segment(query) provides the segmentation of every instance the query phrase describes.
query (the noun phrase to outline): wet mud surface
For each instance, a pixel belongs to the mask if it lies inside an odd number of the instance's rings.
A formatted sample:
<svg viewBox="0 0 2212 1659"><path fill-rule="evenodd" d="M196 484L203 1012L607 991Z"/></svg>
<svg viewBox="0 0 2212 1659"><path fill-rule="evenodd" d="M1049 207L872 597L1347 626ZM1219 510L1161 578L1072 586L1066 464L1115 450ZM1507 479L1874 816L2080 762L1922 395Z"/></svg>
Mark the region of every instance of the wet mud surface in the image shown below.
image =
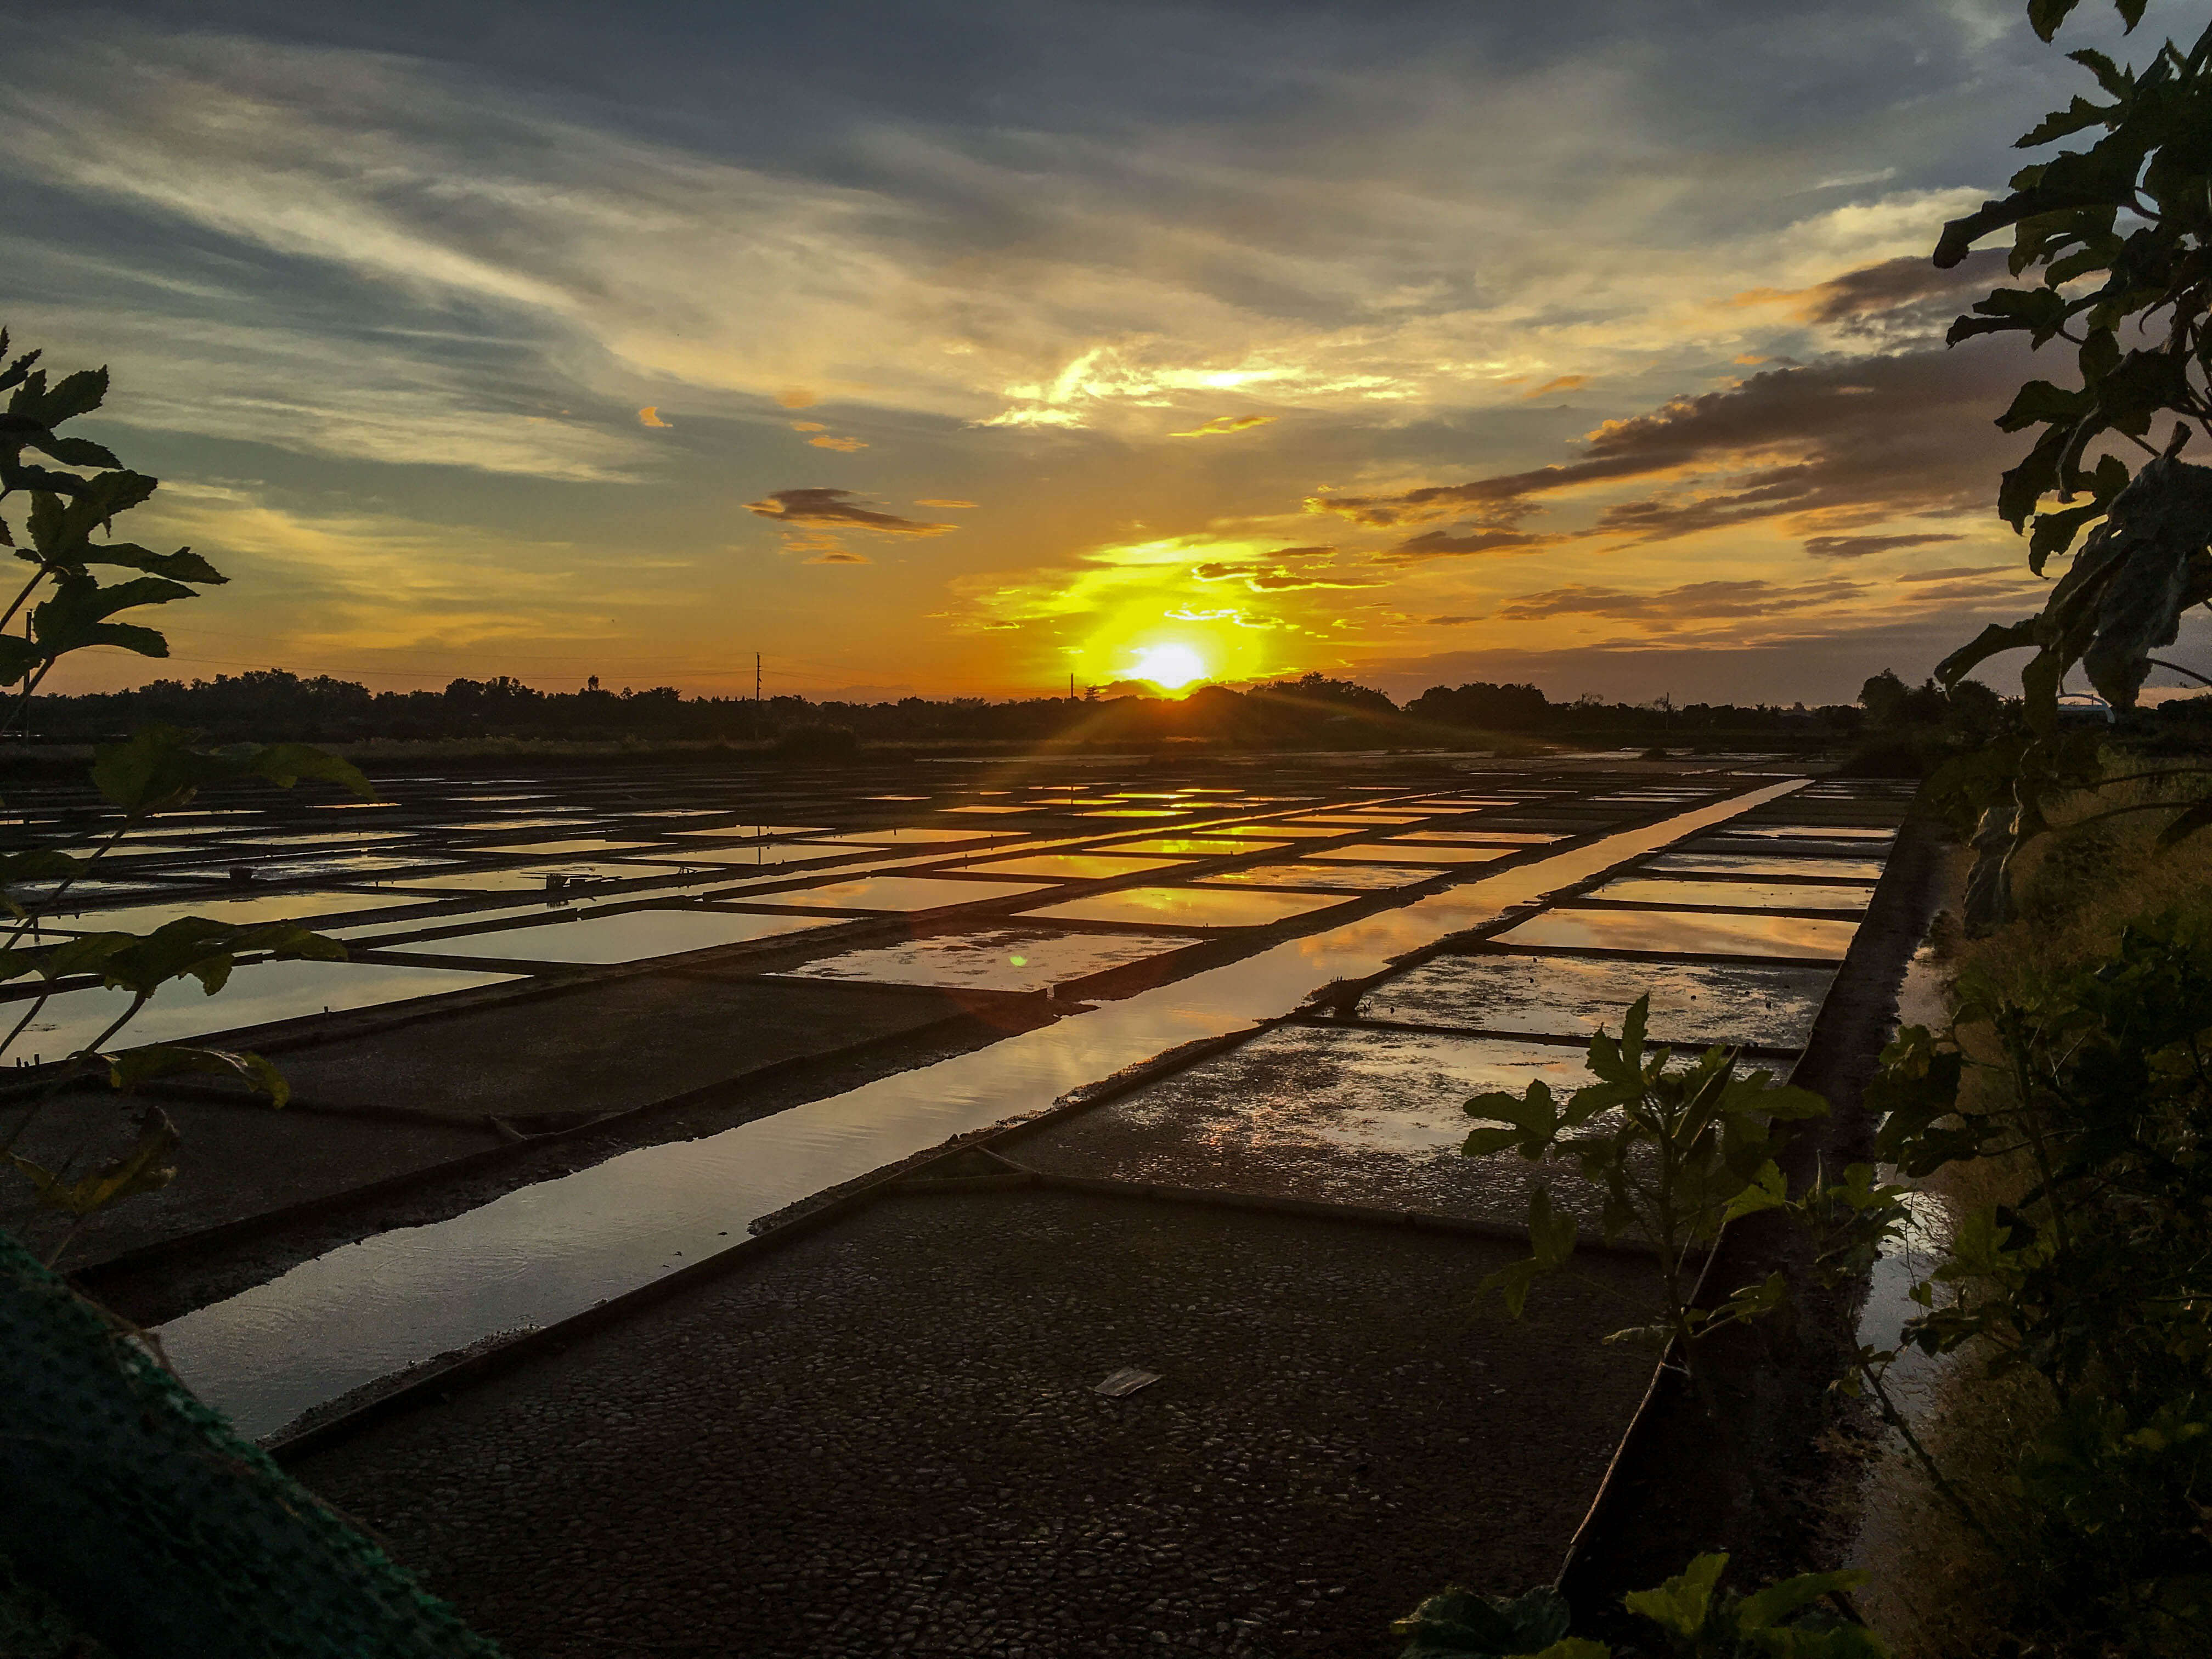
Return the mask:
<svg viewBox="0 0 2212 1659"><path fill-rule="evenodd" d="M1687 1047L1725 1043L1793 1050L1804 1042L1834 975L1831 969L1814 966L1626 962L1562 956L1486 954L1440 956L1382 984L1359 1000L1357 1012L1368 1018L1406 1023L1584 1036L1602 1027L1619 1036L1624 1011L1639 997L1650 997L1648 1034L1651 1041Z"/></svg>
<svg viewBox="0 0 2212 1659"><path fill-rule="evenodd" d="M296 1470L314 1489L371 1524L477 1628L535 1659L667 1651L777 1656L1374 1655L1387 1622L1447 1579L1521 1585L1549 1575L1646 1381L1646 1362L1597 1340L1618 1321L1601 1289L1565 1286L1517 1326L1470 1312L1474 1285L1519 1252L1509 1244L1048 1193L895 1199L542 1360L306 1460ZM1124 1364L1158 1372L1161 1381L1120 1400L1091 1390ZM1593 1262L1604 1289L1634 1291L1648 1268L1619 1257Z"/></svg>
<svg viewBox="0 0 2212 1659"><path fill-rule="evenodd" d="M1475 1122L1461 1109L1472 1096L1498 1089L1518 1092L1539 1077L1559 1092L1588 1081L1580 1048L1432 1034L1294 1024L1278 1027L1230 1052L1078 1116L1005 1138L1006 1154L1027 1167L1058 1173L1344 1203L1515 1224L1525 1218L1530 1190L1540 1179L1553 1186L1554 1202L1594 1223L1601 1216L1601 1198L1568 1170L1540 1170L1515 1157L1468 1159L1458 1150Z"/></svg>

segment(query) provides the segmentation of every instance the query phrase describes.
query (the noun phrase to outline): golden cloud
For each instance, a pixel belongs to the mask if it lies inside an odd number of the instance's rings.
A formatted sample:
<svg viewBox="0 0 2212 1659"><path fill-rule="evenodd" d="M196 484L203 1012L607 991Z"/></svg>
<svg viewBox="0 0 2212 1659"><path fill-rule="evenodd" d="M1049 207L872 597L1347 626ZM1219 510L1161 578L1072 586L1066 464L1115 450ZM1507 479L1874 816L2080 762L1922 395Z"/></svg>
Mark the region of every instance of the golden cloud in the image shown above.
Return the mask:
<svg viewBox="0 0 2212 1659"><path fill-rule="evenodd" d="M1245 430L1273 422L1278 416L1253 414L1238 416L1219 416L1203 422L1200 426L1185 431L1171 432L1168 435L1175 437L1189 437L1228 434Z"/></svg>
<svg viewBox="0 0 2212 1659"><path fill-rule="evenodd" d="M659 416L657 406L647 406L638 410L638 419L642 426L655 428L668 428L672 424Z"/></svg>
<svg viewBox="0 0 2212 1659"><path fill-rule="evenodd" d="M867 444L855 438L836 435L823 435L809 439L811 446L842 453L852 453L868 447Z"/></svg>

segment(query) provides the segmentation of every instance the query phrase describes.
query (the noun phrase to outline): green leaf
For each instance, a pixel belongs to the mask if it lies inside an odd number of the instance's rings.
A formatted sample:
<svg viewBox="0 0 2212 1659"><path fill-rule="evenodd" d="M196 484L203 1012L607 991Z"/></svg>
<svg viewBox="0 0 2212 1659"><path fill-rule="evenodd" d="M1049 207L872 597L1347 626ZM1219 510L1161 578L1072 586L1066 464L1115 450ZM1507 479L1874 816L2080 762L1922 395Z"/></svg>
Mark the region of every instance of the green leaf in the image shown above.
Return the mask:
<svg viewBox="0 0 2212 1659"><path fill-rule="evenodd" d="M1849 1592L1867 1582L1870 1575L1863 1571L1850 1571L1800 1575L1778 1583L1742 1599L1735 1609L1736 1624L1741 1631L1764 1631L1778 1626L1802 1609L1836 1592Z"/></svg>
<svg viewBox="0 0 2212 1659"><path fill-rule="evenodd" d="M1786 1180L1776 1163L1770 1159L1764 1163L1750 1182L1729 1200L1723 1212L1723 1221L1784 1205L1788 1200Z"/></svg>
<svg viewBox="0 0 2212 1659"><path fill-rule="evenodd" d="M1979 664L1999 653L2039 644L2044 620L2037 616L2010 625L1988 624L1972 641L1950 653L1936 666L1935 678L1947 689L1954 685Z"/></svg>
<svg viewBox="0 0 2212 1659"><path fill-rule="evenodd" d="M2045 380L2032 380L2023 385L2005 413L1997 418L1996 424L2005 432L2017 432L2033 424L2077 419L2094 405L2096 399L2087 389L2069 392Z"/></svg>
<svg viewBox="0 0 2212 1659"><path fill-rule="evenodd" d="M1523 1316L1528 1291L1534 1277L1540 1268L1534 1260L1525 1259L1489 1273L1476 1287L1474 1297L1478 1304L1494 1290L1500 1294L1510 1317L1518 1321Z"/></svg>
<svg viewBox="0 0 2212 1659"><path fill-rule="evenodd" d="M1423 1601L1413 1613L1393 1623L1391 1632L1414 1644L1408 1652L1430 1655L1482 1656L1493 1659L1557 1651L1570 1621L1568 1606L1554 1589L1544 1586L1512 1599L1480 1595L1455 1586ZM1582 1659L1579 1655L1562 1654L1559 1659Z"/></svg>
<svg viewBox="0 0 2212 1659"><path fill-rule="evenodd" d="M2109 112L2077 95L2070 100L2068 110L2049 113L2038 125L2015 142L2015 148L2025 149L2039 147L2105 121Z"/></svg>
<svg viewBox="0 0 2212 1659"><path fill-rule="evenodd" d="M1549 1270L1561 1267L1574 1250L1577 1224L1571 1214L1553 1212L1547 1187L1538 1186L1531 1195L1528 1224L1534 1261L1540 1268Z"/></svg>
<svg viewBox="0 0 2212 1659"><path fill-rule="evenodd" d="M139 943L138 936L125 933L112 932L79 935L47 951L40 961L39 970L47 979L56 979L76 974L103 971L108 961L120 951Z"/></svg>
<svg viewBox="0 0 2212 1659"><path fill-rule="evenodd" d="M177 1171L171 1159L182 1140L169 1118L157 1108L149 1108L139 1121L139 1139L130 1152L73 1182L17 1154L9 1153L9 1161L32 1181L41 1208L59 1210L81 1218L137 1193L158 1189L173 1181Z"/></svg>
<svg viewBox="0 0 2212 1659"><path fill-rule="evenodd" d="M278 744L260 748L246 759L246 769L251 774L287 788L304 778L335 783L363 799L377 799L374 787L355 764L309 744Z"/></svg>
<svg viewBox="0 0 2212 1659"><path fill-rule="evenodd" d="M1521 1132L1515 1127L1479 1127L1470 1132L1462 1145L1462 1155L1470 1157L1487 1156L1514 1146L1522 1139Z"/></svg>
<svg viewBox="0 0 2212 1659"><path fill-rule="evenodd" d="M108 370L103 368L77 371L65 377L38 399L35 410L25 410L40 423L50 428L100 406L109 385Z"/></svg>
<svg viewBox="0 0 2212 1659"><path fill-rule="evenodd" d="M47 659L34 645L17 635L0 634L0 684L14 684L23 680Z"/></svg>
<svg viewBox="0 0 2212 1659"><path fill-rule="evenodd" d="M269 1098L272 1106L280 1109L289 1102L289 1085L272 1063L258 1054L196 1046L157 1044L127 1051L110 1058L109 1072L112 1086L127 1092L147 1080L182 1073L219 1073L234 1076Z"/></svg>
<svg viewBox="0 0 2212 1659"><path fill-rule="evenodd" d="M2039 514L2035 518L2030 543L2029 564L2033 574L2042 576L2050 556L2067 551L2081 527L2105 515L2106 504L2094 501L2079 507Z"/></svg>
<svg viewBox="0 0 2212 1659"><path fill-rule="evenodd" d="M230 580L186 547L165 555L130 543L87 544L78 551L77 562L83 564L105 564L137 569L181 582L223 585Z"/></svg>
<svg viewBox="0 0 2212 1659"><path fill-rule="evenodd" d="M121 465L118 459L103 446L86 439L74 437L62 438L46 434L31 438L31 445L65 465L75 466L116 468Z"/></svg>
<svg viewBox="0 0 2212 1659"><path fill-rule="evenodd" d="M2175 846L2186 838L2212 826L2212 796L2208 796L2190 805L2164 828L2158 839L2158 846L2162 849Z"/></svg>
<svg viewBox="0 0 2212 1659"><path fill-rule="evenodd" d="M1682 1573L1671 1578L1657 1589L1628 1594L1623 1600L1628 1610L1658 1624L1671 1635L1686 1640L1694 1639L1704 1631L1711 1607L1714 1590L1729 1559L1727 1553L1714 1553L1698 1556Z"/></svg>

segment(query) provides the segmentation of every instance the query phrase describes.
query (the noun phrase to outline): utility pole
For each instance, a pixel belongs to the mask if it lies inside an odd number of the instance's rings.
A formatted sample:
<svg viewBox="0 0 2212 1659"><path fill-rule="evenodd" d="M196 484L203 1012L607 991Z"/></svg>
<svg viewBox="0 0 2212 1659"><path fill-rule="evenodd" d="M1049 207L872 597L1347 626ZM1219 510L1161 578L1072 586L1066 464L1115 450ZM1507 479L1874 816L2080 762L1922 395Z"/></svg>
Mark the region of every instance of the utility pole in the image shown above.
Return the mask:
<svg viewBox="0 0 2212 1659"><path fill-rule="evenodd" d="M756 651L756 683L755 701L757 707L762 700L761 653Z"/></svg>

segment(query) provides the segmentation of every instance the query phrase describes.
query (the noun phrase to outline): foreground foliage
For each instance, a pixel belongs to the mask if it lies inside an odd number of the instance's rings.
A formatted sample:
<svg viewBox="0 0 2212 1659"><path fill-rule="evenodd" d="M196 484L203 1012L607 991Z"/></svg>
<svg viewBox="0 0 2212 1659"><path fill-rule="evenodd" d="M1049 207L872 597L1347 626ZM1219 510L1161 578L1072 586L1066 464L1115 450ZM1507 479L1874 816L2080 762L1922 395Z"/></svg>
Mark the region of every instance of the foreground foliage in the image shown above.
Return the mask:
<svg viewBox="0 0 2212 1659"><path fill-rule="evenodd" d="M38 926L131 835L161 813L183 809L206 787L253 782L284 787L315 777L370 796L366 781L349 764L301 744L207 746L181 728L155 724L95 750L90 781L115 815L97 834L0 854L0 982L34 978L37 993L0 1006L0 1061L20 1055L25 1035L56 994L94 987L124 991L129 999L106 1027L46 1073L43 1086L6 1104L13 1115L0 1139L0 1166L28 1182L40 1207L65 1213L75 1223L56 1255L90 1216L127 1196L160 1188L173 1178L179 1133L158 1106L143 1112L135 1145L107 1162L81 1170L82 1153L50 1166L17 1151L27 1133L62 1090L91 1073L120 1091L178 1073L221 1073L240 1078L278 1107L287 1099L282 1079L264 1058L196 1044L117 1045L125 1028L167 985L191 979L209 996L220 992L241 959L343 959L343 947L289 923L246 927L185 916L143 935L120 931L77 933L56 940ZM113 520L152 498L159 481L125 468L105 446L58 428L100 407L108 387L106 370L79 370L50 384L34 351L5 362L0 383L10 399L0 419L0 507L21 495L25 544L0 515L0 542L31 568L0 624L26 617L23 635L0 634L0 684L15 688L2 731L19 720L46 678L66 655L100 645L166 657L165 636L124 614L186 599L227 579L189 548L165 553L113 538ZM139 573L118 580L102 580L101 568ZM8 334L0 329L0 361L6 361Z"/></svg>
<svg viewBox="0 0 2212 1659"><path fill-rule="evenodd" d="M1989 1472L1951 1468L1912 1437L1931 1484L2004 1571L2004 1616L2055 1653L2193 1651L2212 1600L2212 906L2133 922L2107 958L2091 966L2041 970L2008 988L1978 966L1961 976L1949 1029L1906 1028L1889 1048L1869 1102L1885 1114L1877 1152L1909 1177L1926 1177L1980 1160L2027 1171L2017 1198L1967 1210L1911 1296L1923 1311L1906 1323L1896 1348L1862 1350L1852 1385L1868 1387L1892 1424L1910 1433L1882 1382L1903 1351L1959 1357L1981 1387L2008 1377L2028 1379L2043 1418L1996 1486L2009 1494L1996 1504L1969 1498L1966 1486L1990 1489ZM1832 1258L1852 1267L1874 1248L1893 1248L1911 1224L1903 1188L1877 1185L1863 1165L1829 1194Z"/></svg>
<svg viewBox="0 0 2212 1659"><path fill-rule="evenodd" d="M2061 339L2075 348L2079 386L2030 380L1996 422L2004 431L2038 431L2027 457L2002 477L1997 510L2028 542L2028 566L2039 577L2053 558L2071 557L2039 613L2009 625L1992 624L1937 668L1946 686L2003 651L2033 648L2021 676L2026 732L1955 765L1946 787L1983 815L1978 869L1966 919L1978 932L1999 925L2011 915L2010 867L2019 848L2051 828L2047 805L2069 789L2102 787L2081 735L2061 732L2058 699L2064 677L2077 668L2115 708L2131 709L2153 665L2199 677L2152 653L2175 642L2183 611L2212 599L2212 469L2179 459L2212 409L2212 27L2185 51L2169 40L2140 72L2091 49L2070 54L2094 77L2102 98L2075 97L2017 142L2027 149L2094 132L2094 142L2021 169L2008 195L1947 226L1935 256L1938 266L1955 266L1983 236L2011 229L2010 274L2040 270L2040 284L1996 289L1952 326L1952 343L1988 333L2024 333L2036 349ZM2168 836L2178 838L2212 825L2206 768L2176 768ZM2078 0L2031 0L2029 20L2048 41ZM2142 0L2118 0L2130 30L2142 15ZM2155 422L2177 416L2162 443L2152 441ZM2133 466L2114 439L2148 457Z"/></svg>
<svg viewBox="0 0 2212 1659"><path fill-rule="evenodd" d="M1729 1555L1715 1552L1697 1557L1683 1572L1655 1589L1625 1596L1626 1609L1654 1626L1667 1650L1687 1659L1886 1659L1887 1650L1875 1636L1833 1603L1865 1577L1856 1572L1800 1575L1745 1596L1720 1587ZM1431 1598L1393 1626L1393 1633L1408 1641L1399 1659L1613 1659L1613 1650L1604 1643L1568 1635L1570 1610L1556 1591L1541 1588L1510 1600L1453 1589Z"/></svg>
<svg viewBox="0 0 2212 1659"><path fill-rule="evenodd" d="M1466 1103L1467 1115L1500 1126L1476 1127L1462 1144L1464 1156L1485 1156L1510 1149L1527 1160L1570 1165L1603 1194L1602 1231L1609 1244L1632 1232L1656 1254L1662 1303L1657 1320L1616 1332L1610 1340L1641 1340L1663 1348L1674 1343L1687 1364L1695 1339L1723 1326L1759 1317L1778 1307L1786 1288L1780 1274L1739 1291L1715 1310L1693 1306L1695 1263L1731 1218L1784 1204L1788 1194L1776 1158L1789 1122L1826 1114L1827 1103L1808 1091L1775 1085L1764 1070L1739 1077L1735 1051L1717 1047L1678 1068L1671 1048L1647 1048L1648 994L1630 1008L1619 1041L1600 1030L1589 1045L1587 1065L1599 1081L1559 1103L1540 1079L1520 1095L1491 1091ZM1488 1276L1478 1293L1499 1292L1512 1316L1521 1316L1530 1285L1539 1275L1565 1267L1578 1231L1572 1217L1554 1212L1547 1186L1532 1194L1528 1221L1533 1255Z"/></svg>

